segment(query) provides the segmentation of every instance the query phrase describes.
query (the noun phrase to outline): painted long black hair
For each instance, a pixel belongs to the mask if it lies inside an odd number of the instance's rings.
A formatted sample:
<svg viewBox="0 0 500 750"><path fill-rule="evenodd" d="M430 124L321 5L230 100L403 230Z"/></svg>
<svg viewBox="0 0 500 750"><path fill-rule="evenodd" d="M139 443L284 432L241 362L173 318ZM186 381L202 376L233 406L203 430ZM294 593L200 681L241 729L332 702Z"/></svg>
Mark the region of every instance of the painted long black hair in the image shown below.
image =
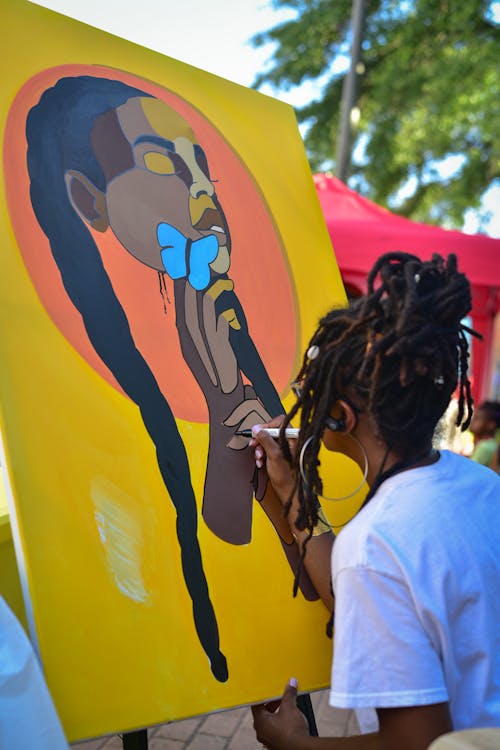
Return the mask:
<svg viewBox="0 0 500 750"><path fill-rule="evenodd" d="M172 412L143 356L136 348L125 312L116 296L97 247L89 231L72 207L67 194L64 176L67 170L77 170L83 173L102 191L106 191L106 180L92 149L90 135L96 117L123 104L131 98L149 96L143 92L115 80L83 76L62 78L43 94L38 104L31 109L26 124L28 147L27 161L31 184L31 200L38 222L49 240L52 253L60 272L66 292L81 315L89 338L95 350L113 374L124 391L139 408L144 424L155 446L158 464L164 482L177 513L177 533L181 550L183 575L192 600L194 620L199 639L210 661L213 675L222 682L227 679L226 661L219 649L219 634L204 572L197 535L197 509L186 452Z"/></svg>
<svg viewBox="0 0 500 750"><path fill-rule="evenodd" d="M394 252L382 256L375 264L368 277L368 293L345 309L333 309L321 321L309 344L318 347L319 355L311 360L305 355L298 378L302 383L301 394L285 421L285 427L300 411L301 429L294 460L290 454L286 441L282 440L282 448L299 475L298 457L305 441L312 438L303 461L305 479L298 486L299 508L297 527L311 531L317 522L318 502L322 489L318 468L318 454L326 420L337 400L348 397L361 410L370 415L375 430L387 447L386 457L392 450L400 460L386 472L383 461L365 502L369 501L383 481L398 470L422 457L430 450L436 425L446 409L457 386L459 403L457 422L464 430L469 425L472 413L472 401L468 370L468 346L466 331L472 332L462 322L471 309L471 294L469 282L457 269L456 257L452 254L445 260L437 254L428 262L406 253Z"/></svg>

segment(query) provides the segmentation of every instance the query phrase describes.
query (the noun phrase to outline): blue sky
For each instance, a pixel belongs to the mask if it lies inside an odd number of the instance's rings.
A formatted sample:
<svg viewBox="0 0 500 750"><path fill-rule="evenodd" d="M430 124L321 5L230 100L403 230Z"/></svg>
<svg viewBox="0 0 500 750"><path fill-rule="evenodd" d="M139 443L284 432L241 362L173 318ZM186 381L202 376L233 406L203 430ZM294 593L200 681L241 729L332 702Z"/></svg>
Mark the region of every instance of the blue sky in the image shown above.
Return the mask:
<svg viewBox="0 0 500 750"><path fill-rule="evenodd" d="M267 0L90 0L89 0L36 0L42 5L174 58L185 62L245 86L250 86L256 75L264 69L272 51L271 45L255 49L248 41L252 36L294 16L289 9L273 10ZM270 87L260 89L265 93L295 106L299 106L313 99L320 89L318 84L307 82L301 86L289 91L274 92ZM500 187L495 187L485 197L484 206L493 215L486 229L489 235L500 237ZM463 230L470 232L477 231L478 224L476 212L469 211ZM500 1L493 4L493 16L500 20Z"/></svg>

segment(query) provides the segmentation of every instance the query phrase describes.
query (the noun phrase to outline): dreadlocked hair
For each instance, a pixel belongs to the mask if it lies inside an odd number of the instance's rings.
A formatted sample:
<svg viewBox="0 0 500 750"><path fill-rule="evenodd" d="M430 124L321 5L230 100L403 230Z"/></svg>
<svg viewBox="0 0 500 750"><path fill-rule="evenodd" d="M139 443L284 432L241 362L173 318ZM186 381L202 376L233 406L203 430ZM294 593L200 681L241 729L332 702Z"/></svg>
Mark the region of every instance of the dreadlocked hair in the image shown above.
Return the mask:
<svg viewBox="0 0 500 750"><path fill-rule="evenodd" d="M298 379L301 384L300 395L286 418L282 430L300 412L300 435L293 458L282 431L281 448L298 475L298 505L297 528L310 533L303 547L302 562L318 516L319 501L322 491L318 456L326 419L338 399L349 399L372 419L375 432L387 445L387 452L365 502L369 500L387 477L424 456L431 448L434 431L457 386L459 405L457 423L464 430L468 427L472 414L472 398L468 372L468 344L465 332L478 336L461 322L471 309L471 294L469 282L457 269L456 255L449 255L446 261L437 254L428 262L410 254L395 252L381 256L367 278L368 293L345 309L334 309L322 318L309 346L318 347L318 355L313 358L304 357ZM401 460L384 473L385 461L392 450ZM303 456L303 477L300 473L299 457L306 440L311 440ZM287 514L291 506L291 497L284 509Z"/></svg>

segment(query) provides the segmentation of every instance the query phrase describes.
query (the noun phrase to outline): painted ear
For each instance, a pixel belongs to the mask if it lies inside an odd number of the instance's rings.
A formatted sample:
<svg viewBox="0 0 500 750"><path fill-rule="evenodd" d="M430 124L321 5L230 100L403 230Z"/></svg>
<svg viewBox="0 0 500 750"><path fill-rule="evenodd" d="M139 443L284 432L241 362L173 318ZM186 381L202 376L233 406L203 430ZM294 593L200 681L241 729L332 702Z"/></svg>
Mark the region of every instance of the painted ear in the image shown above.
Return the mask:
<svg viewBox="0 0 500 750"><path fill-rule="evenodd" d="M83 221L99 232L105 232L109 225L106 206L105 194L100 190L82 173L74 170L68 170L65 174L65 180L68 197L74 209Z"/></svg>

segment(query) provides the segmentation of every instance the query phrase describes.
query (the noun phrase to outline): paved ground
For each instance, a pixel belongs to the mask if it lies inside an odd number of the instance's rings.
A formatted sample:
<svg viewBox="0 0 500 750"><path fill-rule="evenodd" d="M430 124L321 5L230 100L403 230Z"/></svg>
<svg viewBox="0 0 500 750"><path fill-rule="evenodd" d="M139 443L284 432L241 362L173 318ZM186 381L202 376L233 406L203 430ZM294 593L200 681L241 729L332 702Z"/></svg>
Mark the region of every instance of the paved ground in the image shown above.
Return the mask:
<svg viewBox="0 0 500 750"><path fill-rule="evenodd" d="M158 726L148 730L148 742L149 750L257 750L262 747L257 741L252 726L252 716L249 708L240 708ZM359 733L354 711L334 709L328 706L328 695L326 690L311 694L316 721L320 736L347 736ZM76 743L70 746L76 750L122 750L122 741L119 735L98 739L88 742Z"/></svg>

